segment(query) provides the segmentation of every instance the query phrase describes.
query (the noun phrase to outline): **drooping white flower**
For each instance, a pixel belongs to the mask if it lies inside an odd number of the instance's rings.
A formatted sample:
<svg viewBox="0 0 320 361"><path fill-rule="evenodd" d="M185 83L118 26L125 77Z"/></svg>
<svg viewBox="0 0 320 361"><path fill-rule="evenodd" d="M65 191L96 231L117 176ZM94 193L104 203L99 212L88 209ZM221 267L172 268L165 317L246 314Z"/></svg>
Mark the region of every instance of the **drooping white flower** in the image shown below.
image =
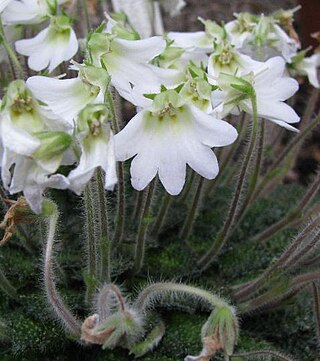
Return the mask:
<svg viewBox="0 0 320 361"><path fill-rule="evenodd" d="M253 113L251 100L249 96L244 96L242 89L248 89L248 94L253 88L256 99L258 116L269 120L290 130L296 131L296 129L289 124L299 122L300 118L296 113L285 101L293 95L299 88L297 81L284 75L285 67L285 61L280 57L274 57L261 65L261 67L255 69L250 73L241 77L235 77L229 74L221 74L217 82L222 90L223 102L215 109L215 113L223 117L230 112L236 107L251 114Z"/></svg>
<svg viewBox="0 0 320 361"><path fill-rule="evenodd" d="M305 57L306 51L302 51L295 55L287 65L289 72L294 76L298 75L307 76L309 81L314 87L319 88L320 86L318 75L318 69L320 66L320 53L316 53L309 57Z"/></svg>
<svg viewBox="0 0 320 361"><path fill-rule="evenodd" d="M207 114L196 107L187 103L175 90L167 90L155 96L152 105L139 112L127 125L122 131L115 135L115 143L116 159L122 161L134 157L131 166L131 181L134 188L138 190L143 190L158 172L160 180L168 193L176 195L180 193L185 182L187 164L203 177L210 179L215 178L219 171L217 160L211 148L215 146L224 146L232 143L237 137L237 132L232 126L225 122Z"/></svg>
<svg viewBox="0 0 320 361"><path fill-rule="evenodd" d="M30 77L27 81L27 85L34 95L38 99L45 103L52 112L66 121L72 129L78 114L87 104L94 102L104 101L104 97L109 81L108 73L102 68L97 68L93 66L89 66L83 65L78 68L79 74L77 78L69 79L58 79L39 76Z"/></svg>
<svg viewBox="0 0 320 361"><path fill-rule="evenodd" d="M47 0L12 0L5 10L3 14L3 23L12 25L21 24L36 24L41 22L45 20L51 13L53 9L50 8L50 2ZM56 3L60 4L66 1L64 0L60 0Z"/></svg>
<svg viewBox="0 0 320 361"><path fill-rule="evenodd" d="M90 104L81 112L78 118L77 130L79 140L81 147L81 154L78 166L70 172L68 178L70 182L70 189L76 193L81 194L89 180L93 177L96 169L101 166L105 173L105 188L111 191L117 182L116 165L115 160L113 134L108 123L108 110L104 104Z"/></svg>
<svg viewBox="0 0 320 361"><path fill-rule="evenodd" d="M24 157L18 157L15 161L15 168L11 184L9 190L10 194L13 194L23 192L24 196L30 207L36 214L41 213L42 200L42 195L45 189L49 188L62 189L67 189L69 186L69 182L67 178L60 174L51 174L47 171L46 171L41 167L32 159Z"/></svg>
<svg viewBox="0 0 320 361"><path fill-rule="evenodd" d="M41 31L35 38L19 40L15 44L17 52L28 57L28 66L35 71L40 71L48 68L49 72L51 72L64 61L71 59L75 55L78 50L78 42L75 33L70 25L70 19L66 16L62 15L57 17L52 17L50 23L49 27Z"/></svg>
<svg viewBox="0 0 320 361"><path fill-rule="evenodd" d="M22 80L18 80L11 83L2 103L2 108L0 114L0 119L1 167L1 176L4 187L12 194L23 191L30 206L35 212L39 213L41 208L42 193L46 187L66 188L69 184L68 180L64 177L59 175L51 175L55 173L62 162L65 150L70 146L72 140L70 135L60 130L56 131L55 127L60 128L62 123L51 124L50 119L46 119L40 105L36 101Z"/></svg>
<svg viewBox="0 0 320 361"><path fill-rule="evenodd" d="M163 52L166 46L166 42L163 38L158 36L140 40L128 39L132 35L127 32L123 34L124 31L118 27L114 27L110 30L114 33L100 32L96 32L91 35L88 42L88 47L90 54L91 60L95 66L99 67L103 63L107 70L111 78L111 83L120 93L125 92L130 93L132 89L132 85L138 85L142 83L142 79L147 79L149 84L159 84L159 78L152 70L149 64L151 60ZM126 38L121 38L120 35L128 37Z"/></svg>

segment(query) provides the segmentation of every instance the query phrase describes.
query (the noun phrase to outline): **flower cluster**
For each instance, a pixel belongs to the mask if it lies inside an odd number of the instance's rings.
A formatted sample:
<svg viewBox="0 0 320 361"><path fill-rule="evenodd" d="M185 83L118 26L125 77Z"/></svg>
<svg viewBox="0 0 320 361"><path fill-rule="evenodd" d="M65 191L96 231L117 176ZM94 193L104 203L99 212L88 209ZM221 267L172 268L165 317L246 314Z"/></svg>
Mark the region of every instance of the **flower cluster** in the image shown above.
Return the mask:
<svg viewBox="0 0 320 361"><path fill-rule="evenodd" d="M184 186L187 165L207 179L214 179L219 171L218 162L212 148L228 146L237 139L237 130L230 124L228 115L242 112L269 120L290 130L297 130L290 124L299 122L299 117L285 101L298 90L298 82L289 75L306 74L313 86L319 86L316 74L320 53L306 59L304 50L299 52L299 43L291 28L282 26L284 17L292 17L293 12L277 12L271 16L255 16L245 13L236 15L236 19L222 26L213 21L200 19L204 26L204 31L189 33L170 32L164 36L141 37L122 17L109 18L99 28L88 35L86 42L86 55L80 64L73 61L69 71L76 74L74 78L52 77L41 75L30 76L26 81L18 80L11 83L2 102L0 116L1 174L4 185L11 193L23 192L32 209L40 213L42 192L48 187L70 189L80 194L99 166L105 171L105 189L113 189L117 182L116 161L124 161L133 158L130 169L132 186L138 190L144 189L157 175L168 193L178 195ZM78 43L69 18L65 12L58 11L63 1L10 0L1 2L3 24L37 24L49 20L49 26L40 31L34 38L15 41L15 47L19 53L28 56L28 66L35 71L47 69L50 74L64 61L73 57L78 49ZM137 107L137 113L120 132L113 106L111 86L123 97ZM183 4L179 2L175 5L180 9Z"/></svg>

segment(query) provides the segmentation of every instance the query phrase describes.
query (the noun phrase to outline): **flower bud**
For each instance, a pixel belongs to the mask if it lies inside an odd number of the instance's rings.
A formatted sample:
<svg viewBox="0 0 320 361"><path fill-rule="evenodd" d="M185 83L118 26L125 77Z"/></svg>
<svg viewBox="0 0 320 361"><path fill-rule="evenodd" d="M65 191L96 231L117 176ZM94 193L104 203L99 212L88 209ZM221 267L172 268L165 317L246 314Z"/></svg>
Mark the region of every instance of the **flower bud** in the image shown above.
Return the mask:
<svg viewBox="0 0 320 361"><path fill-rule="evenodd" d="M234 348L237 343L239 335L239 327L238 320L236 316L235 311L232 307L228 306L224 306L215 309L211 314L209 318L202 328L202 338L210 337L214 337L220 346L224 353L228 355L232 355Z"/></svg>
<svg viewBox="0 0 320 361"><path fill-rule="evenodd" d="M41 143L40 147L36 151L33 155L36 159L42 160L49 159L62 155L64 151L68 149L72 142L72 137L68 134L62 131L58 131L54 132L47 132L35 133L34 135Z"/></svg>

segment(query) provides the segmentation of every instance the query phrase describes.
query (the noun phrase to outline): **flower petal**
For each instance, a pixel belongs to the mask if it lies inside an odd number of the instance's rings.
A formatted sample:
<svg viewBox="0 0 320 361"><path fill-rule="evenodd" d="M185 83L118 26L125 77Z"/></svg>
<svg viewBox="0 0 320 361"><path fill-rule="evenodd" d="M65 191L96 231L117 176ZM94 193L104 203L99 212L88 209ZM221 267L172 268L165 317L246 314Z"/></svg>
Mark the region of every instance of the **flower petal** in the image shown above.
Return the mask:
<svg viewBox="0 0 320 361"><path fill-rule="evenodd" d="M41 76L32 76L27 81L27 87L31 90L35 97L48 105L52 112L64 119L72 126L77 114L88 104L95 98L87 89L84 83L79 78L69 79L57 79Z"/></svg>
<svg viewBox="0 0 320 361"><path fill-rule="evenodd" d="M191 112L194 118L195 128L199 136L200 141L204 144L210 147L214 147L225 146L230 144L234 142L237 138L238 134L235 128L231 125L225 121L216 118L212 115L209 115L194 106L190 106Z"/></svg>

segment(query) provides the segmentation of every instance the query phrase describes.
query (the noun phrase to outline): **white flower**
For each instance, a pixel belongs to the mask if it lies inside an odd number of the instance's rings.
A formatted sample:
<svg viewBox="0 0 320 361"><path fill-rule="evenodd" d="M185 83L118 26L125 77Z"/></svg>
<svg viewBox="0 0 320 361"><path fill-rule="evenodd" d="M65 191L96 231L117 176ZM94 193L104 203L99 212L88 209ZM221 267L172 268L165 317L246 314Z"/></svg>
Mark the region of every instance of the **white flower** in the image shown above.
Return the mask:
<svg viewBox="0 0 320 361"><path fill-rule="evenodd" d="M122 161L135 157L131 164L131 181L134 188L138 190L143 190L158 172L160 180L169 194L176 195L180 193L185 182L187 164L205 178L214 179L218 173L218 165L217 160L211 148L215 146L224 146L232 143L237 137L237 132L232 126L205 113L192 105L188 105L175 90L168 90L156 95L151 106L140 111L128 124L122 131L115 135L115 143L116 159Z"/></svg>
<svg viewBox="0 0 320 361"><path fill-rule="evenodd" d="M42 193L46 187L65 188L70 184L65 177L58 175L50 175L55 173L62 162L64 156L64 152L70 145L72 140L70 135L61 130L55 131L54 127L60 128L62 123L50 124L50 120L45 118L44 114L41 107L32 96L31 92L27 88L23 81L18 80L11 83L2 104L2 109L0 115L1 168L1 176L4 187L12 194L19 192L23 192L30 206L35 212L39 213L41 208Z"/></svg>
<svg viewBox="0 0 320 361"><path fill-rule="evenodd" d="M52 112L66 121L69 125L72 128L79 112L88 104L94 102L103 101L105 92L109 82L107 72L102 68L97 68L93 66L81 66L78 68L79 74L77 78L69 79L58 79L39 76L30 77L27 81L28 88L32 91L36 98L45 103Z"/></svg>
<svg viewBox="0 0 320 361"><path fill-rule="evenodd" d="M98 67L103 63L107 70L111 78L111 83L120 93L125 92L130 93L132 89L132 85L138 85L144 82L143 80L147 79L148 84L159 84L159 79L150 67L149 62L154 58L163 52L166 47L166 41L161 37L153 37L141 40L129 40L117 37L116 34L104 33L96 33L92 34L88 42L88 46L91 56L94 65Z"/></svg>
<svg viewBox="0 0 320 361"><path fill-rule="evenodd" d="M5 10L3 14L3 23L13 25L18 24L36 24L41 22L45 20L50 13L49 1L45 0L12 0ZM65 1L58 1L59 4Z"/></svg>
<svg viewBox="0 0 320 361"><path fill-rule="evenodd" d="M17 41L15 44L17 52L28 57L28 66L35 71L40 71L45 69L48 67L49 72L52 72L59 64L72 58L78 50L78 42L75 33L71 27L69 18L63 15L58 17L52 17L49 27L41 31L38 35L31 39L25 39Z"/></svg>
<svg viewBox="0 0 320 361"><path fill-rule="evenodd" d="M67 178L59 174L54 174L52 175L41 167L33 160L29 158L20 156L15 159L15 167L9 191L12 194L23 192L24 196L30 207L35 213L41 213L42 197L43 192L46 188L67 189L69 186L69 182Z"/></svg>
<svg viewBox="0 0 320 361"><path fill-rule="evenodd" d="M70 187L76 194L81 194L85 186L94 174L96 168L101 167L105 172L105 189L112 190L117 182L116 167L114 151L114 147L113 134L107 121L108 119L108 110L104 104L90 104L79 115L77 131L79 132L78 136L81 146L81 154L79 163L76 169L70 172L68 178L70 182Z"/></svg>
<svg viewBox="0 0 320 361"><path fill-rule="evenodd" d="M318 69L320 66L320 53L316 53L309 57L305 57L306 51L300 51L296 56L291 59L290 63L287 64L290 73L294 75L300 75L307 76L309 81L314 87L319 88L320 86L318 76Z"/></svg>
<svg viewBox="0 0 320 361"><path fill-rule="evenodd" d="M290 61L291 57L295 55L299 49L300 45L296 40L288 36L286 32L279 26L276 24L274 24L273 29L274 29L274 33L276 36L277 40L275 44L276 48L286 61Z"/></svg>
<svg viewBox="0 0 320 361"><path fill-rule="evenodd" d="M299 88L297 81L295 79L284 76L285 66L284 60L280 57L274 57L263 63L261 67L253 70L254 71L241 78L237 78L227 74L220 74L218 83L223 92L224 102L215 109L215 113L224 116L237 106L241 110L253 114L251 99L243 95L239 89L244 88L253 88L256 96L257 108L258 116L269 120L290 130L296 131L296 128L292 127L289 123L294 123L299 122L300 118L292 108L284 102L294 94Z"/></svg>
<svg viewBox="0 0 320 361"><path fill-rule="evenodd" d="M10 3L11 2L13 1L11 0L0 0L0 14Z"/></svg>

